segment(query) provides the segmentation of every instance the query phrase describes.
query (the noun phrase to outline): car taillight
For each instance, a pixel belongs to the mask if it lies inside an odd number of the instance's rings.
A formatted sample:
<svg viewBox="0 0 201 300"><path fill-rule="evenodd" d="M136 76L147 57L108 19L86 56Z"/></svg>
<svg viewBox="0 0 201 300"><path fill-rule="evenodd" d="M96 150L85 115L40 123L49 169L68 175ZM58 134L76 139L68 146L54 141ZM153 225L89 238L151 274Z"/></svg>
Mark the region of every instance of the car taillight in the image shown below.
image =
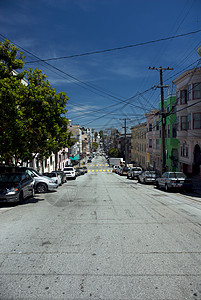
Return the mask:
<svg viewBox="0 0 201 300"><path fill-rule="evenodd" d="M177 180L171 180L172 183L177 183Z"/></svg>
<svg viewBox="0 0 201 300"><path fill-rule="evenodd" d="M188 183L192 183L192 180L190 179L186 179L185 182Z"/></svg>

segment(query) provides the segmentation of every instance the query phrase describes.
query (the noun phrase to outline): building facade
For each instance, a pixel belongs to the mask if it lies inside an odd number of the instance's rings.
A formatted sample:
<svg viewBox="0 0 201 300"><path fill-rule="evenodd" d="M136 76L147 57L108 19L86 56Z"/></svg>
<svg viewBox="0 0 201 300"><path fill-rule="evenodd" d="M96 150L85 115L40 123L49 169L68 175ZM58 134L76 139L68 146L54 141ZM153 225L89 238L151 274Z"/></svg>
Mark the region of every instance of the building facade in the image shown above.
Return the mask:
<svg viewBox="0 0 201 300"><path fill-rule="evenodd" d="M187 174L193 175L200 172L201 158L201 68L197 68L186 71L179 76L175 79L173 81L176 87L177 107L176 111L177 117L177 137L179 140L179 166L180 170Z"/></svg>
<svg viewBox="0 0 201 300"><path fill-rule="evenodd" d="M143 169L147 169L148 163L147 158L148 160L147 151L147 144L146 139L147 127L147 123L145 122L138 125L136 125L131 127L131 163L132 163L137 166L141 166Z"/></svg>
<svg viewBox="0 0 201 300"><path fill-rule="evenodd" d="M155 171L161 172L161 146L159 141L160 137L159 112L158 108L154 110L151 110L149 113L145 114L147 122L147 132L146 137L147 141L148 165L148 169L153 170L157 170Z"/></svg>
<svg viewBox="0 0 201 300"><path fill-rule="evenodd" d="M175 172L179 170L178 155L179 145L179 141L177 138L177 127L176 106L176 96L171 95L170 94L164 102L164 106L166 114L166 127L165 138L166 160L166 171L171 171ZM161 149L161 158L162 156L162 145L161 128L161 124L162 120L160 115L159 121L160 135L160 137L159 141ZM161 103L159 103L159 107L161 110Z"/></svg>

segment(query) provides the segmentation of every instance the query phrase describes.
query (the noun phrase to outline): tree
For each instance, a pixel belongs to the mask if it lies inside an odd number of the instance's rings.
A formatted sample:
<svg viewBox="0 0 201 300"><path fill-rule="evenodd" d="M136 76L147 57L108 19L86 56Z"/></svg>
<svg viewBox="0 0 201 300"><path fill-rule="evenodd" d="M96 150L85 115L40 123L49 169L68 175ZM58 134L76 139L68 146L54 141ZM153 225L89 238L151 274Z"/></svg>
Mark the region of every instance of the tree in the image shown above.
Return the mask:
<svg viewBox="0 0 201 300"><path fill-rule="evenodd" d="M101 139L103 139L103 130L100 130L99 134Z"/></svg>
<svg viewBox="0 0 201 300"><path fill-rule="evenodd" d="M67 111L66 107L68 98L64 92L57 93L51 86L42 71L37 69L35 70L30 70L13 75L13 70L20 69L23 67L23 57L22 52L17 60L18 49L13 46L6 40L4 44L0 43L0 107L1 111L0 128L0 152L1 160L6 160L14 158L16 162L20 161L26 161L33 158L33 155L40 154L40 157L48 157L52 152L56 152L63 148L67 147L70 140L70 136L68 130L68 120L65 115ZM27 84L23 84L21 80L26 74Z"/></svg>
<svg viewBox="0 0 201 300"><path fill-rule="evenodd" d="M121 157L120 154L119 150L114 148L111 148L108 152L108 156L116 158Z"/></svg>
<svg viewBox="0 0 201 300"><path fill-rule="evenodd" d="M98 149L98 143L94 142L92 144L92 150L95 151Z"/></svg>

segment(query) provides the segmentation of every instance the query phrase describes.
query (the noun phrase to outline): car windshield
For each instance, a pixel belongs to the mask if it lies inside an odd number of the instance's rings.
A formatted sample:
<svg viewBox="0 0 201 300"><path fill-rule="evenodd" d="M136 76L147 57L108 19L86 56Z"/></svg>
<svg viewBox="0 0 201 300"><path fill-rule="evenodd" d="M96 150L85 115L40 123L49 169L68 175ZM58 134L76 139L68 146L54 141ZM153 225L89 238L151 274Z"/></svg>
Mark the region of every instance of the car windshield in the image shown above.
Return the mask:
<svg viewBox="0 0 201 300"><path fill-rule="evenodd" d="M50 173L46 176L51 177L57 177L57 174L55 173Z"/></svg>
<svg viewBox="0 0 201 300"><path fill-rule="evenodd" d="M21 175L19 174L15 174L11 173L13 174L0 174L0 183L19 183L21 180Z"/></svg>
<svg viewBox="0 0 201 300"><path fill-rule="evenodd" d="M132 169L135 171L141 171L141 168L136 168Z"/></svg>
<svg viewBox="0 0 201 300"><path fill-rule="evenodd" d="M156 175L157 174L153 171L149 171L145 172L145 175L148 177L155 177Z"/></svg>
<svg viewBox="0 0 201 300"><path fill-rule="evenodd" d="M64 168L64 171L73 171L75 169L71 168Z"/></svg>
<svg viewBox="0 0 201 300"><path fill-rule="evenodd" d="M186 178L186 175L184 173L180 172L172 172L170 173L169 174L169 178Z"/></svg>

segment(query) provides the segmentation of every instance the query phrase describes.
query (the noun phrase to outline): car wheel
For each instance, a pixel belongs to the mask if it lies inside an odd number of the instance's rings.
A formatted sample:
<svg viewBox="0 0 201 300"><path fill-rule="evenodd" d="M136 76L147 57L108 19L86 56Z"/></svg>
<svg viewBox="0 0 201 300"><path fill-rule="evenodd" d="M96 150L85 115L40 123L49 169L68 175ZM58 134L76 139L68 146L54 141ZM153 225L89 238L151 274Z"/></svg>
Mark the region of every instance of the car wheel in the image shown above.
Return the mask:
<svg viewBox="0 0 201 300"><path fill-rule="evenodd" d="M42 183L39 183L36 187L36 191L39 193L43 193L47 191L47 187L46 184Z"/></svg>
<svg viewBox="0 0 201 300"><path fill-rule="evenodd" d="M160 187L159 183L157 182L159 181L156 182L156 186L159 190Z"/></svg>

